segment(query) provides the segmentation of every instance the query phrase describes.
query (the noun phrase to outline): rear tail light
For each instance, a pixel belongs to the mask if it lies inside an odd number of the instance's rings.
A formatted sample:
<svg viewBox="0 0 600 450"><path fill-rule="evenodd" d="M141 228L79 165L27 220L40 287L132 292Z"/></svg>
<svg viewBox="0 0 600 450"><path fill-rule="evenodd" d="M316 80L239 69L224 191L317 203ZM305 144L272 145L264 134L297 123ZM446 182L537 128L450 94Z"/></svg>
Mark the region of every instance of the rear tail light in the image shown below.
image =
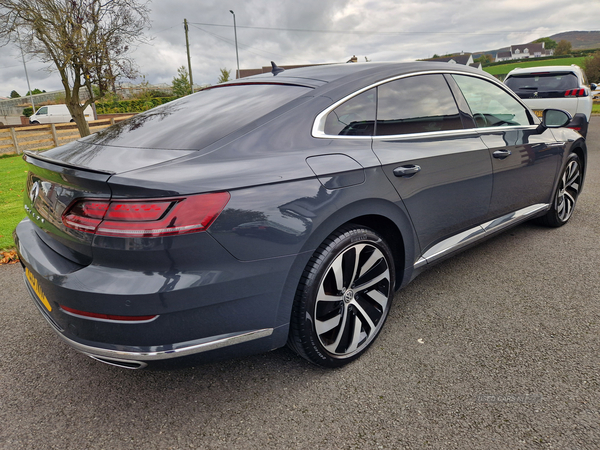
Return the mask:
<svg viewBox="0 0 600 450"><path fill-rule="evenodd" d="M222 192L196 195L182 198L169 199L111 200L80 199L76 201L63 212L62 220L65 226L76 230L99 235L127 237L150 237L169 236L204 231L210 226L219 215L230 199L229 192Z"/></svg>
<svg viewBox="0 0 600 450"><path fill-rule="evenodd" d="M587 94L585 88L580 88L576 89L572 89L565 91L565 97L582 97L587 96Z"/></svg>

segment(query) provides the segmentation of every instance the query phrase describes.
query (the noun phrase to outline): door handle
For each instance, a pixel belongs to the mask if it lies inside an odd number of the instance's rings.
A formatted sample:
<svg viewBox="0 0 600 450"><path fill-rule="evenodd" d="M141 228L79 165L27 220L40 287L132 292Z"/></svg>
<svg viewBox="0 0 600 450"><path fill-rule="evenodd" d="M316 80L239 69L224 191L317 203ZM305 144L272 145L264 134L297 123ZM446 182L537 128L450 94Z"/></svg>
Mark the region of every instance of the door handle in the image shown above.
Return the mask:
<svg viewBox="0 0 600 450"><path fill-rule="evenodd" d="M512 152L508 150L498 150L493 152L493 157L499 159L504 159L512 154Z"/></svg>
<svg viewBox="0 0 600 450"><path fill-rule="evenodd" d="M393 172L396 177L410 177L417 173L421 170L421 167L417 165L408 165L404 166L401 166L394 169Z"/></svg>

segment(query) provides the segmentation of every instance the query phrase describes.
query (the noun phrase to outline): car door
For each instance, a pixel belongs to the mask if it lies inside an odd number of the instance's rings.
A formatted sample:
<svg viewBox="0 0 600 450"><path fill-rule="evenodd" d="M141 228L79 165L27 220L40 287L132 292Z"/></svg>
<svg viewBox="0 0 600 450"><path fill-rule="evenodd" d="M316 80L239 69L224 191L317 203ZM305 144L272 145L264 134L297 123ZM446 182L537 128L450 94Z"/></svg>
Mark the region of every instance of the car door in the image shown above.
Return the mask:
<svg viewBox="0 0 600 450"><path fill-rule="evenodd" d="M528 111L515 97L493 82L474 76L453 74L452 78L457 84L465 99L473 115L481 137L488 148L491 156L494 178L492 195L488 217L492 219L536 205L548 204L551 195L556 174L559 167L564 146L556 142L550 129L539 133L535 122Z"/></svg>
<svg viewBox="0 0 600 450"><path fill-rule="evenodd" d="M373 150L381 162L385 173L403 200L417 233L422 253L441 241L482 223L487 216L492 190L492 166L488 149L483 143L476 129L465 129L458 106L443 74L423 74L396 79L378 86L377 116L373 141Z"/></svg>

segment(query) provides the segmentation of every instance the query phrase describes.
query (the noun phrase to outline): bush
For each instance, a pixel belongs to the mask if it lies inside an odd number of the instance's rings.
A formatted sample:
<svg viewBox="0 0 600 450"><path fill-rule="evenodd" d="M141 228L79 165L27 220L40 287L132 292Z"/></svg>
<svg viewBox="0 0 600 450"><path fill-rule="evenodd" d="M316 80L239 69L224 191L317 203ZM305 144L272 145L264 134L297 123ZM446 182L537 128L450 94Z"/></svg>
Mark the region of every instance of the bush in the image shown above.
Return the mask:
<svg viewBox="0 0 600 450"><path fill-rule="evenodd" d="M120 101L116 100L105 102L96 102L96 110L98 114L134 113L144 112L152 108L169 102L176 99L174 97L163 97L159 98L140 99L128 100L122 100Z"/></svg>
<svg viewBox="0 0 600 450"><path fill-rule="evenodd" d="M29 116L33 115L33 108L31 107L26 107L25 109L24 107L22 114L26 117L31 117Z"/></svg>

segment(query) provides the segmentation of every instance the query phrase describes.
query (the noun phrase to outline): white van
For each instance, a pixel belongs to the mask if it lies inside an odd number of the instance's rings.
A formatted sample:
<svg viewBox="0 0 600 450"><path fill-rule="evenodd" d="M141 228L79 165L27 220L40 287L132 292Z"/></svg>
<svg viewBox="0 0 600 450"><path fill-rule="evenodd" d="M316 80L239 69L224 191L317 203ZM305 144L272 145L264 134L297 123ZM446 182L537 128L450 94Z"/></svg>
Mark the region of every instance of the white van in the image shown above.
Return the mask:
<svg viewBox="0 0 600 450"><path fill-rule="evenodd" d="M66 104L57 104L55 105L49 105L40 107L35 114L31 115L29 119L30 124L38 124L61 123L71 122L74 121L70 113ZM86 121L94 120L94 113L90 104L84 111Z"/></svg>

